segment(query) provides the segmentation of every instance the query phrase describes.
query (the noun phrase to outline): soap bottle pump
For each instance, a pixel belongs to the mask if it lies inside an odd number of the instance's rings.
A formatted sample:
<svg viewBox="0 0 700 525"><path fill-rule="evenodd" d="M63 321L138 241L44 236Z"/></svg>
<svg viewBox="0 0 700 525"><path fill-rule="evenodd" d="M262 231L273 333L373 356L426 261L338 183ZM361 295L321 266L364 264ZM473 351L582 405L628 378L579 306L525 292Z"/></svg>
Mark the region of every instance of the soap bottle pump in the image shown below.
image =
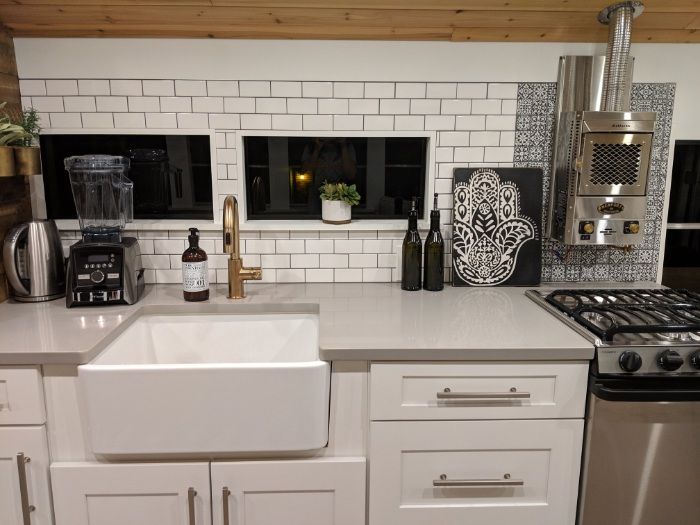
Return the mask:
<svg viewBox="0 0 700 525"><path fill-rule="evenodd" d="M190 234L188 237L189 246L182 254L183 295L186 302L203 301L209 299L208 262L208 258L206 252L199 247L199 230L196 228L189 228Z"/></svg>

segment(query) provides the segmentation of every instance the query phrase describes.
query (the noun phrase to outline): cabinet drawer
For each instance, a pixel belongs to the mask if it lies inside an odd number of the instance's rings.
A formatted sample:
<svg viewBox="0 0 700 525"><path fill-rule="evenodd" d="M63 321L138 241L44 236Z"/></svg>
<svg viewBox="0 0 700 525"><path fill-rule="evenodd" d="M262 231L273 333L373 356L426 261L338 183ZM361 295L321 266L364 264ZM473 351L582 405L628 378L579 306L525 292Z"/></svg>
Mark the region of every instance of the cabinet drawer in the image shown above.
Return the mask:
<svg viewBox="0 0 700 525"><path fill-rule="evenodd" d="M549 420L539 421L382 422L371 422L369 525L424 525L429 522L444 525L482 525L513 523L520 525L574 525L583 429L583 420Z"/></svg>
<svg viewBox="0 0 700 525"><path fill-rule="evenodd" d="M45 421L44 399L41 374L38 367L0 367L0 425L42 425Z"/></svg>
<svg viewBox="0 0 700 525"><path fill-rule="evenodd" d="M370 403L372 420L420 420L521 419L582 418L584 414L588 369L588 364L576 362L567 364L535 362L531 363L407 364L372 364L370 377L371 385Z"/></svg>

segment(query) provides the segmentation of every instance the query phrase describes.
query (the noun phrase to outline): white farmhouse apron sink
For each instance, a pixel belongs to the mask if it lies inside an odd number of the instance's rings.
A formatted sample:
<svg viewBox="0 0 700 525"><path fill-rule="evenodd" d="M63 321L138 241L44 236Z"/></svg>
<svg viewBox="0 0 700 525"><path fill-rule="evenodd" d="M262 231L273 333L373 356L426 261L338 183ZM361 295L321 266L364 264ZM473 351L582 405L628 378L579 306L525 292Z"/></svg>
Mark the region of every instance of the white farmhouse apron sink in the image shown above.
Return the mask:
<svg viewBox="0 0 700 525"><path fill-rule="evenodd" d="M318 315L311 313L198 313L194 314L151 314L139 316L90 363L79 367L79 376L88 417L89 435L94 453L100 455L225 454L305 451L325 447L328 437L330 364L318 359Z"/></svg>

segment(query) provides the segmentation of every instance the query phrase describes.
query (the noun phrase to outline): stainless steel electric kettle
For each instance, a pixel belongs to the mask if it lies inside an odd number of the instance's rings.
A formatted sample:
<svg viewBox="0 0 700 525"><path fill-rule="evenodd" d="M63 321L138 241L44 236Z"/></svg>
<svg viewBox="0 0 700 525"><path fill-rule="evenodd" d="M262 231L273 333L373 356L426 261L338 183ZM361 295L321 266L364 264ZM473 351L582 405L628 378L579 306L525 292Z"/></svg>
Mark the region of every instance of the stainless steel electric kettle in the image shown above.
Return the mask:
<svg viewBox="0 0 700 525"><path fill-rule="evenodd" d="M47 301L65 296L65 262L59 234L57 227L53 220L34 220L17 226L10 230L5 239L3 249L3 261L8 282L11 286L15 300L23 302L34 302Z"/></svg>

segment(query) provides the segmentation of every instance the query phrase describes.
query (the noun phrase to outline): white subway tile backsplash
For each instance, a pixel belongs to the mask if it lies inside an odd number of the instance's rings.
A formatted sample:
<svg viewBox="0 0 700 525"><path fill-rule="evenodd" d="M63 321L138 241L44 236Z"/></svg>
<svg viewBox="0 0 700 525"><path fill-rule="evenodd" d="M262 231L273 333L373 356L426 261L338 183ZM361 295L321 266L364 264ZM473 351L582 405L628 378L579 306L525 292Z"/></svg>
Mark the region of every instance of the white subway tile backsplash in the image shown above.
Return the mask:
<svg viewBox="0 0 700 525"><path fill-rule="evenodd" d="M379 114L379 99L349 99L349 114Z"/></svg>
<svg viewBox="0 0 700 525"><path fill-rule="evenodd" d="M154 251L155 254L179 254L181 255L185 248L185 243L186 244L184 239L153 239Z"/></svg>
<svg viewBox="0 0 700 525"><path fill-rule="evenodd" d="M435 147L435 161L439 163L442 162L452 162L453 160L454 149L451 147Z"/></svg>
<svg viewBox="0 0 700 525"><path fill-rule="evenodd" d="M425 130L455 130L455 115L427 115L425 118Z"/></svg>
<svg viewBox="0 0 700 525"><path fill-rule="evenodd" d="M362 245L363 241L356 239L340 239L335 241L334 249L335 253L362 253Z"/></svg>
<svg viewBox="0 0 700 525"><path fill-rule="evenodd" d="M362 282L362 269L335 269L335 282Z"/></svg>
<svg viewBox="0 0 700 525"><path fill-rule="evenodd" d="M493 131L476 131L470 133L470 145L475 146L498 146L500 139L500 133Z"/></svg>
<svg viewBox="0 0 700 525"><path fill-rule="evenodd" d="M109 80L111 94L114 95L137 96L143 95L142 84L142 80L127 80L124 79L120 80Z"/></svg>
<svg viewBox="0 0 700 525"><path fill-rule="evenodd" d="M394 253L379 253L378 256L378 266L381 268L393 268L397 266L397 255Z"/></svg>
<svg viewBox="0 0 700 525"><path fill-rule="evenodd" d="M302 130L302 115L272 115L272 130Z"/></svg>
<svg viewBox="0 0 700 525"><path fill-rule="evenodd" d="M33 107L39 112L64 112L63 97L57 96L33 96L32 101Z"/></svg>
<svg viewBox="0 0 700 525"><path fill-rule="evenodd" d="M224 149L217 149L217 158L220 163L229 164L235 164L237 159L236 156L236 150L231 148Z"/></svg>
<svg viewBox="0 0 700 525"><path fill-rule="evenodd" d="M162 111L167 112L192 112L192 101L191 97L185 96L177 96L175 97L160 97L160 107Z"/></svg>
<svg viewBox="0 0 700 525"><path fill-rule="evenodd" d="M175 96L174 82L173 80L142 80L143 95L148 96Z"/></svg>
<svg viewBox="0 0 700 525"><path fill-rule="evenodd" d="M334 82L333 89L333 98L355 98L360 99L364 97L364 83L360 82Z"/></svg>
<svg viewBox="0 0 700 525"><path fill-rule="evenodd" d="M287 283L304 282L306 277L305 270L303 269L278 269L276 272L277 283Z"/></svg>
<svg viewBox="0 0 700 525"><path fill-rule="evenodd" d="M515 146L515 131L501 131L500 136L500 141L499 146Z"/></svg>
<svg viewBox="0 0 700 525"><path fill-rule="evenodd" d="M325 97L329 98L333 96L333 82L302 82L302 96L305 98L318 98Z"/></svg>
<svg viewBox="0 0 700 525"><path fill-rule="evenodd" d="M304 253L305 249L305 244L303 240L297 240L283 239L276 241L276 253Z"/></svg>
<svg viewBox="0 0 700 525"><path fill-rule="evenodd" d="M116 113L114 116L114 127L120 129L138 129L145 128L145 117L144 113Z"/></svg>
<svg viewBox="0 0 700 525"><path fill-rule="evenodd" d="M240 98L224 98L224 111L228 113L255 113L255 108L256 98L242 97Z"/></svg>
<svg viewBox="0 0 700 525"><path fill-rule="evenodd" d="M87 79L80 79L78 82L78 93L81 95L110 95L111 93L109 80Z"/></svg>
<svg viewBox="0 0 700 525"><path fill-rule="evenodd" d="M334 99L318 99L318 114L348 114L348 99Z"/></svg>
<svg viewBox="0 0 700 525"><path fill-rule="evenodd" d="M479 100L472 100L472 114L478 114L493 115L501 113L501 100L495 99L483 99Z"/></svg>
<svg viewBox="0 0 700 525"><path fill-rule="evenodd" d="M391 82L365 82L364 97L367 98L393 98L395 95L395 84Z"/></svg>
<svg viewBox="0 0 700 525"><path fill-rule="evenodd" d="M205 80L175 80L175 93L178 97L183 96L207 96L207 85Z"/></svg>
<svg viewBox="0 0 700 525"><path fill-rule="evenodd" d="M334 247L333 240L329 239L307 239L305 242L305 249L306 253L333 253ZM319 233L316 234L318 237Z"/></svg>
<svg viewBox="0 0 700 525"><path fill-rule="evenodd" d="M517 99L517 93L518 83L489 83L488 86L488 98L497 99Z"/></svg>
<svg viewBox="0 0 700 525"><path fill-rule="evenodd" d="M246 253L267 254L275 254L276 242L274 239L247 239L246 242Z"/></svg>
<svg viewBox="0 0 700 525"><path fill-rule="evenodd" d="M256 113L286 113L287 110L286 105L286 98L257 98L255 102Z"/></svg>
<svg viewBox="0 0 700 525"><path fill-rule="evenodd" d="M392 250L392 241L388 239L364 239L363 242L363 253L390 253Z"/></svg>
<svg viewBox="0 0 700 525"><path fill-rule="evenodd" d="M124 96L97 96L95 99L98 112L127 112L128 110L127 98Z"/></svg>
<svg viewBox="0 0 700 525"><path fill-rule="evenodd" d="M487 162L509 162L509 163L513 161L514 149L513 147L486 147L485 150L484 161Z"/></svg>
<svg viewBox="0 0 700 525"><path fill-rule="evenodd" d="M331 254L321 253L319 263L321 268L347 268L349 263L349 258L348 254Z"/></svg>
<svg viewBox="0 0 700 525"><path fill-rule="evenodd" d="M507 115L515 115L517 110L517 100L502 100L502 114Z"/></svg>
<svg viewBox="0 0 700 525"><path fill-rule="evenodd" d="M333 120L333 124L334 130L339 131L346 131L363 130L363 117L360 115L334 115Z"/></svg>
<svg viewBox="0 0 700 525"><path fill-rule="evenodd" d="M22 96L42 96L46 95L46 84L44 80L24 79L20 79L19 84L20 92Z"/></svg>
<svg viewBox="0 0 700 525"><path fill-rule="evenodd" d="M403 115L409 114L410 106L410 101L407 99L381 99L380 102L380 114Z"/></svg>
<svg viewBox="0 0 700 525"><path fill-rule="evenodd" d="M266 254L261 256L261 261L262 267L266 269L277 268L290 268L290 254Z"/></svg>
<svg viewBox="0 0 700 525"><path fill-rule="evenodd" d="M459 131L451 132L439 132L439 146L468 146L470 140L469 133Z"/></svg>
<svg viewBox="0 0 700 525"><path fill-rule="evenodd" d="M214 81L207 81L207 94L210 96L214 96L235 97L239 95L238 81L222 81L216 80Z"/></svg>
<svg viewBox="0 0 700 525"><path fill-rule="evenodd" d="M440 114L440 109L441 101L438 99L414 99L410 101L410 114Z"/></svg>
<svg viewBox="0 0 700 525"><path fill-rule="evenodd" d="M364 115L364 129L368 131L390 131L394 130L394 116L378 115Z"/></svg>
<svg viewBox="0 0 700 525"><path fill-rule="evenodd" d="M82 126L81 113L50 113L50 127L55 128L81 128Z"/></svg>
<svg viewBox="0 0 700 525"><path fill-rule="evenodd" d="M506 131L515 129L516 115L486 115L486 130L502 130Z"/></svg>
<svg viewBox="0 0 700 525"><path fill-rule="evenodd" d="M128 109L132 112L157 112L161 111L160 105L158 97L128 96Z"/></svg>
<svg viewBox="0 0 700 525"><path fill-rule="evenodd" d="M177 119L178 127L188 129L186 128L195 129L205 129L209 127L209 121L207 113L177 113Z"/></svg>
<svg viewBox="0 0 700 525"><path fill-rule="evenodd" d="M303 130L331 130L333 125L333 115L303 115Z"/></svg>
<svg viewBox="0 0 700 525"><path fill-rule="evenodd" d="M415 115L409 116L403 115L399 115L395 117L395 121L394 125L396 131L423 131L425 128L425 120L427 117L420 115Z"/></svg>
<svg viewBox="0 0 700 525"><path fill-rule="evenodd" d="M484 148L471 146L472 147L456 147L454 150L454 162L482 162L484 159Z"/></svg>
<svg viewBox="0 0 700 525"><path fill-rule="evenodd" d="M82 113L81 115L83 127L88 129L93 128L114 128L114 122L112 113Z"/></svg>
<svg viewBox="0 0 700 525"><path fill-rule="evenodd" d="M441 106L441 114L468 115L471 111L471 100L461 99L443 99Z"/></svg>
<svg viewBox="0 0 700 525"><path fill-rule="evenodd" d="M246 114L241 116L241 129L260 130L267 130L271 129L271 116L263 114Z"/></svg>
<svg viewBox="0 0 700 525"><path fill-rule="evenodd" d="M391 281L391 268L362 268L362 282L387 282Z"/></svg>
<svg viewBox="0 0 700 525"><path fill-rule="evenodd" d="M224 110L223 97L192 97L192 112L211 113L222 113Z"/></svg>
<svg viewBox="0 0 700 525"><path fill-rule="evenodd" d="M292 254L290 264L291 262L291 268L318 268L320 259L318 254Z"/></svg>
<svg viewBox="0 0 700 525"><path fill-rule="evenodd" d="M377 253L350 253L349 256L349 267L354 268L377 267Z"/></svg>
<svg viewBox="0 0 700 525"><path fill-rule="evenodd" d="M301 82L285 81L282 82L278 81L272 81L271 84L271 97L301 97L302 95Z"/></svg>
<svg viewBox="0 0 700 525"><path fill-rule="evenodd" d="M316 114L318 111L317 99L289 98L291 99L287 99L287 109L288 113L295 114Z"/></svg>
<svg viewBox="0 0 700 525"><path fill-rule="evenodd" d="M485 115L457 115L456 120L455 129L460 130L486 130Z"/></svg>
<svg viewBox="0 0 700 525"><path fill-rule="evenodd" d="M65 112L96 112L96 106L95 97L89 96L69 96L63 98L64 108Z"/></svg>
<svg viewBox="0 0 700 525"><path fill-rule="evenodd" d="M164 129L169 128L177 128L177 119L175 113L146 113L146 126L149 128L160 128Z"/></svg>
<svg viewBox="0 0 700 525"><path fill-rule="evenodd" d="M46 94L50 96L55 95L78 95L78 87L77 80L46 80Z"/></svg>
<svg viewBox="0 0 700 525"><path fill-rule="evenodd" d="M306 282L333 282L334 278L334 269L306 269Z"/></svg>
<svg viewBox="0 0 700 525"><path fill-rule="evenodd" d="M427 83L426 96L429 98L455 98L457 95L457 87L456 83L444 83Z"/></svg>
<svg viewBox="0 0 700 525"><path fill-rule="evenodd" d="M457 87L457 97L465 99L478 99L487 97L487 84L483 83L459 83Z"/></svg>
<svg viewBox="0 0 700 525"><path fill-rule="evenodd" d="M396 84L395 93L396 98L425 98L426 94L426 84L422 82L401 82Z"/></svg>

